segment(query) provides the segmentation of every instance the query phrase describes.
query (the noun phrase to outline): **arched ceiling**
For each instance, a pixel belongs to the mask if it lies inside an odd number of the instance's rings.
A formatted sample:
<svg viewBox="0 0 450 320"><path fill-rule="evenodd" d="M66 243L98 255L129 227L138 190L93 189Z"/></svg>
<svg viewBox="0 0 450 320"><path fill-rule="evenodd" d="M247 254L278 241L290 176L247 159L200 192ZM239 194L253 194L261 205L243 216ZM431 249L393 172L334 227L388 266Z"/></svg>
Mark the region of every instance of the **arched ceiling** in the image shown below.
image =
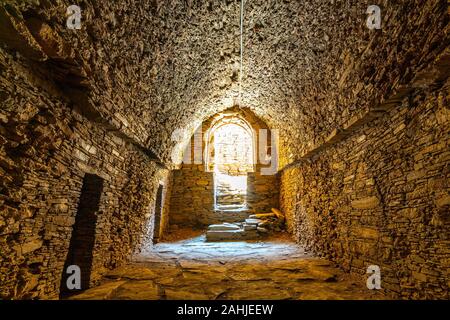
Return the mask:
<svg viewBox="0 0 450 320"><path fill-rule="evenodd" d="M140 143L151 149L163 162L170 163L171 148L176 144L170 137L175 128L190 132L206 118L233 105L239 86L237 66L240 54L240 1L226 0L195 1L191 0L51 1L46 0L25 2L14 0L9 3L9 11L17 13L19 20L24 19L34 36L41 34L40 42L55 43L55 53L44 59L54 63L68 61L80 67L80 83L88 94L87 98L103 118ZM280 129L282 165L297 160L300 154L320 142L356 113L374 106L393 93L399 85L409 82L414 72L431 62L448 44L447 1L375 1L382 9L382 30L369 30L366 25L366 9L374 1L304 0L246 0L245 5L242 99L241 106L248 107L273 128ZM82 8L82 30L67 30L65 10L73 1ZM34 18L47 27L32 22ZM62 87L71 86L68 79Z"/></svg>

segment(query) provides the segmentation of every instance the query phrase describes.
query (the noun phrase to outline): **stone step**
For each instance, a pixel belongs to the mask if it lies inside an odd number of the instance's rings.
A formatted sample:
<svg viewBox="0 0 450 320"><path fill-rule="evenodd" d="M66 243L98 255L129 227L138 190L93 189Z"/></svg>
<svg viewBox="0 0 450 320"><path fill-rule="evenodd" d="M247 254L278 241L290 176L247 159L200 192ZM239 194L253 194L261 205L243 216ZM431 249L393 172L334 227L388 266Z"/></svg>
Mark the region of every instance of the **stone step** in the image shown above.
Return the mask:
<svg viewBox="0 0 450 320"><path fill-rule="evenodd" d="M213 241L234 240L242 240L244 235L245 231L241 229L239 230L211 230L207 231L206 236L206 240L209 241Z"/></svg>
<svg viewBox="0 0 450 320"><path fill-rule="evenodd" d="M226 223L222 224L217 224L211 225L208 227L208 231L221 231L234 230L238 230L242 229L238 226L234 224L229 223Z"/></svg>
<svg viewBox="0 0 450 320"><path fill-rule="evenodd" d="M257 225L261 222L263 221L261 219L257 219L249 218L245 220L245 223L251 225Z"/></svg>
<svg viewBox="0 0 450 320"><path fill-rule="evenodd" d="M244 223L243 227L245 231L251 230L255 230L257 229L257 225Z"/></svg>
<svg viewBox="0 0 450 320"><path fill-rule="evenodd" d="M261 233L268 233L268 230L266 228L262 227L257 227L257 231Z"/></svg>
<svg viewBox="0 0 450 320"><path fill-rule="evenodd" d="M253 240L258 239L263 235L268 233L268 229L262 226L267 220L249 218L244 221L246 222L238 223L229 223L215 224L208 226L208 229L206 233L206 241L230 241L234 240L238 241L247 240ZM261 227L258 225L262 223Z"/></svg>

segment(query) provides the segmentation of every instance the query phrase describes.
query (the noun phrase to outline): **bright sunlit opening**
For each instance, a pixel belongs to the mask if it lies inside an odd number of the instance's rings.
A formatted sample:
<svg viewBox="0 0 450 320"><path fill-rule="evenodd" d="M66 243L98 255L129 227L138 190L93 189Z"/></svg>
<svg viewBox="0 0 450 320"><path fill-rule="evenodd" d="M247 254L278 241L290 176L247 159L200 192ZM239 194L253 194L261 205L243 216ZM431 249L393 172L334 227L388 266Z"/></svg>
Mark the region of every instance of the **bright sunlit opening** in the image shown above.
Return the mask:
<svg viewBox="0 0 450 320"><path fill-rule="evenodd" d="M233 123L228 123L217 128L214 133L214 161L214 175L215 209L228 211L241 210L247 207L246 199L247 195L247 172L252 171L253 167L253 138L249 130L240 125Z"/></svg>

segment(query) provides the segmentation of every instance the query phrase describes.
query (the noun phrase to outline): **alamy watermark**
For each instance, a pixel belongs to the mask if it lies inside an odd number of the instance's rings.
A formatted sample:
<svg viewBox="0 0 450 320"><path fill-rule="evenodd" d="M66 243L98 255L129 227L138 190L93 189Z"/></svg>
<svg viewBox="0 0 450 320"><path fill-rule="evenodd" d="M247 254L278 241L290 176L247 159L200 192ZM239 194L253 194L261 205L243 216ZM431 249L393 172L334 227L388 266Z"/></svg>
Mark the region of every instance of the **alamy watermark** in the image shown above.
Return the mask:
<svg viewBox="0 0 450 320"><path fill-rule="evenodd" d="M81 288L81 270L79 266L75 265L71 265L67 267L66 274L71 275L67 277L66 284L67 289L72 290L80 290Z"/></svg>
<svg viewBox="0 0 450 320"><path fill-rule="evenodd" d="M66 13L68 17L66 23L67 28L73 30L77 29L81 29L81 8L76 5L72 5L67 8L67 12Z"/></svg>
<svg viewBox="0 0 450 320"><path fill-rule="evenodd" d="M180 164L180 158L182 158L181 162L185 164L203 164L204 154L203 142L209 143L203 139L203 133L201 129L196 131L193 136L193 144L189 143L186 148L183 144L187 141L191 141L190 137L183 129L177 129L172 132L171 139L172 141L177 143L177 146L172 150L171 157L173 163ZM257 155L255 158L257 164L268 166L269 167L261 167L261 175L275 175L278 170L278 157L279 135L279 129L259 129L257 137L258 137L258 150ZM269 131L270 133L270 145L267 144ZM268 150L270 150L270 155L268 154ZM180 155L182 153L182 157Z"/></svg>
<svg viewBox="0 0 450 320"><path fill-rule="evenodd" d="M377 290L381 289L381 274L380 267L377 265L370 265L367 269L367 273L371 275L367 278L366 284L368 289L371 290L377 289Z"/></svg>
<svg viewBox="0 0 450 320"><path fill-rule="evenodd" d="M367 27L371 30L376 29L381 29L381 10L379 6L375 5L370 5L367 9L366 13L368 14L368 19L367 17L366 23Z"/></svg>

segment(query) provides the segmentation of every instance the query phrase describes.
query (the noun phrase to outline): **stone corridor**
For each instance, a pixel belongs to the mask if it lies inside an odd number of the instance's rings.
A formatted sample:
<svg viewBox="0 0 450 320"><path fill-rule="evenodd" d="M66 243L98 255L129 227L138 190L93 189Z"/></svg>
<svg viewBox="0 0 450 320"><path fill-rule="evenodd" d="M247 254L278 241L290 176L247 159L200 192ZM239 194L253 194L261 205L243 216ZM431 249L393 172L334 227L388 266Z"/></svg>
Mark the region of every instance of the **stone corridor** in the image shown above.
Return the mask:
<svg viewBox="0 0 450 320"><path fill-rule="evenodd" d="M329 261L315 257L294 243L285 235L281 234L262 241L205 242L205 234L191 238L160 243L135 258L132 263L112 271L105 276L100 285L71 298L77 300L127 299L134 300L154 300L158 299L179 300L289 300L293 299L310 300L334 300L385 299L385 295L367 289L364 278L351 277L338 269Z"/></svg>
<svg viewBox="0 0 450 320"><path fill-rule="evenodd" d="M450 0L119 0L1 0L0 5L0 300L163 299L241 300L256 299L342 299L449 300L450 285ZM369 277L377 283L369 291L365 283Z"/></svg>

